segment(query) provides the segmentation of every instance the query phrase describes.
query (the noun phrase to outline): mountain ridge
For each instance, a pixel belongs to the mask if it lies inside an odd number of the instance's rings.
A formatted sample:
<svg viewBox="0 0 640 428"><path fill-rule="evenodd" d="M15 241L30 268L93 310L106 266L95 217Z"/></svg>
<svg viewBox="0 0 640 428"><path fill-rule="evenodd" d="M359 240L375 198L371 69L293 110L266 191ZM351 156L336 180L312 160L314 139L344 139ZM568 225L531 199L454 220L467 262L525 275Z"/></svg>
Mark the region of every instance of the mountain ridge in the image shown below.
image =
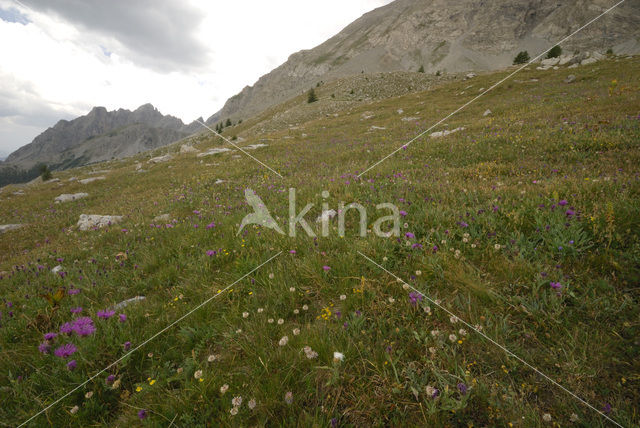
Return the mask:
<svg viewBox="0 0 640 428"><path fill-rule="evenodd" d="M510 0L498 4L480 0L435 1L413 0L397 0L367 13L347 26L337 34L314 48L294 53L282 64L227 100L222 108L206 120L209 125L228 118L235 120L247 118L263 111L269 107L297 95L324 80L334 79L363 72L416 71L421 65L427 73L496 70L509 65L519 50L529 50L532 56L543 51L610 7L608 2L599 0L592 4L582 0L573 0L561 3L551 0ZM620 6L577 34L563 46L568 51L598 50L603 52L610 48L617 53L640 53L640 46L635 30L640 24L640 5L628 3Z"/></svg>

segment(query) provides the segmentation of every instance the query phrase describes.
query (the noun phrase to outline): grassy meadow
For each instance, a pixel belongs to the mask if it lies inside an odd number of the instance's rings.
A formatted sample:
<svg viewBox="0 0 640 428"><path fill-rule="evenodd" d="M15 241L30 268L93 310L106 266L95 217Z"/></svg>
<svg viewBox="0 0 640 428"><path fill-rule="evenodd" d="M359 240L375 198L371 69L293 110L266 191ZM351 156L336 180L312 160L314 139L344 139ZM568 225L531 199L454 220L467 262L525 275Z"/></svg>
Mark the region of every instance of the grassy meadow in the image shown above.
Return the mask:
<svg viewBox="0 0 640 428"><path fill-rule="evenodd" d="M466 129L441 138L422 137L362 176L358 174L509 73L505 71L442 82L427 91L353 104L335 114L311 116L308 121L261 134L254 119L224 130L225 137L245 136L240 145L269 144L250 153L282 175L282 179L238 151L198 158L195 154L179 154L179 143L152 154L173 153L172 161L150 165L150 154L54 173L61 181L3 188L0 194L0 224L17 223L25 226L0 235L0 426L69 426L150 427L293 426L592 427L640 425L640 95L640 58L613 58L571 70L524 70L447 121L446 127ZM369 225L389 212L375 207L388 201L402 210L400 237L358 236L358 212L348 211L346 237L339 236L335 219L326 238L315 221L325 203L337 211L339 202L358 202L367 208ZM236 234L242 218L252 212L243 195L249 187L262 198L281 227L287 230L289 188L296 188L297 213L308 203L315 204L305 218L318 236L311 239L299 227L295 238L253 225ZM80 231L76 226L80 214L123 215L122 222L98 230ZM594 411L476 332L476 328L591 405ZM319 106L350 95L344 83L339 94L329 84L316 88ZM198 150L230 146L210 133L193 140ZM86 199L55 205L56 195L89 192ZM310 109L303 95L287 103L286 108ZM117 303L136 296L147 298L110 313ZM359 251L405 281L409 288L361 255ZM84 184L68 179L104 176L105 180ZM563 81L571 73L577 77L573 84ZM153 221L160 214L169 214L169 220ZM43 413L37 413L74 390Z"/></svg>

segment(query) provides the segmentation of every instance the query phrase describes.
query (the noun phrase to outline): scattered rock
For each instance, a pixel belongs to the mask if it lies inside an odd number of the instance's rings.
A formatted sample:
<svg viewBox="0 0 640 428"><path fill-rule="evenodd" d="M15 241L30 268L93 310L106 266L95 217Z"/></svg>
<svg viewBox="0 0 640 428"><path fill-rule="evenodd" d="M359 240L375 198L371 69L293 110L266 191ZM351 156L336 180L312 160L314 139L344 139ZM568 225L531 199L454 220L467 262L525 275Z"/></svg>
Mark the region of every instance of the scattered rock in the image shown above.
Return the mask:
<svg viewBox="0 0 640 428"><path fill-rule="evenodd" d="M12 193L15 196L21 196L25 194L26 193L22 190L19 190Z"/></svg>
<svg viewBox="0 0 640 428"><path fill-rule="evenodd" d="M473 72L471 72L465 75L465 80L470 79L471 79L477 76L477 74Z"/></svg>
<svg viewBox="0 0 640 428"><path fill-rule="evenodd" d="M576 78L576 76L572 74L570 75L568 75L566 79L563 81L566 83L571 83L575 82Z"/></svg>
<svg viewBox="0 0 640 428"><path fill-rule="evenodd" d="M23 226L22 224L7 224L3 225L0 225L0 233L4 233L4 232L17 229Z"/></svg>
<svg viewBox="0 0 640 428"><path fill-rule="evenodd" d="M403 114L404 110L402 109L398 109L397 112L399 114Z"/></svg>
<svg viewBox="0 0 640 428"><path fill-rule="evenodd" d="M106 179L104 176L100 176L98 177L94 177L80 180L79 182L82 184L88 184L95 181L105 180Z"/></svg>
<svg viewBox="0 0 640 428"><path fill-rule="evenodd" d="M66 181L70 182L77 181L77 177L71 177Z"/></svg>
<svg viewBox="0 0 640 428"><path fill-rule="evenodd" d="M373 118L375 115L374 113L370 111L365 111L367 112L362 113L361 117L366 120L367 119Z"/></svg>
<svg viewBox="0 0 640 428"><path fill-rule="evenodd" d="M259 143L255 144L244 147L244 149L249 150L253 150L264 147L268 147L268 145L263 143Z"/></svg>
<svg viewBox="0 0 640 428"><path fill-rule="evenodd" d="M117 304L113 307L114 310L118 310L123 308L129 305L131 303L133 303L144 300L147 298L144 296L135 296L135 297L125 300Z"/></svg>
<svg viewBox="0 0 640 428"><path fill-rule="evenodd" d="M580 66L581 64L582 66L592 64L597 62L597 59L590 57L585 59L580 62Z"/></svg>
<svg viewBox="0 0 640 428"><path fill-rule="evenodd" d="M332 210L323 211L322 213L316 220L317 223L320 223L324 221L328 221L335 217L337 214L336 210L330 209Z"/></svg>
<svg viewBox="0 0 640 428"><path fill-rule="evenodd" d="M217 179L214 184L221 184L225 182L225 180L219 179Z"/></svg>
<svg viewBox="0 0 640 428"><path fill-rule="evenodd" d="M226 148L213 148L206 151L207 152L200 153L196 156L199 158L203 157L217 154L231 151L230 149Z"/></svg>
<svg viewBox="0 0 640 428"><path fill-rule="evenodd" d="M385 127L375 126L371 126L370 129L371 131L376 130L384 130L387 128Z"/></svg>
<svg viewBox="0 0 640 428"><path fill-rule="evenodd" d="M51 273L56 274L58 274L58 272L62 271L63 267L60 265L58 265L54 267L51 271Z"/></svg>
<svg viewBox="0 0 640 428"><path fill-rule="evenodd" d="M575 63L571 65L567 68L570 69L576 68L580 65L576 63Z"/></svg>
<svg viewBox="0 0 640 428"><path fill-rule="evenodd" d="M87 194L89 193L77 193L73 194L62 194L55 198L55 203L62 203L75 200L84 198L90 195Z"/></svg>
<svg viewBox="0 0 640 428"><path fill-rule="evenodd" d="M400 120L405 121L415 121L421 119L418 117L404 117Z"/></svg>
<svg viewBox="0 0 640 428"><path fill-rule="evenodd" d="M192 146L190 145L185 144L181 146L180 150L180 154L184 154L199 153L200 151Z"/></svg>
<svg viewBox="0 0 640 428"><path fill-rule="evenodd" d="M162 214L153 218L153 221L154 223L165 222L165 223L170 221L170 214Z"/></svg>
<svg viewBox="0 0 640 428"><path fill-rule="evenodd" d="M561 65L572 64L575 60L575 56L570 54L566 54L568 55L561 55L559 58L558 64L556 65Z"/></svg>
<svg viewBox="0 0 640 428"><path fill-rule="evenodd" d="M172 159L172 156L169 154L165 154L167 155L155 157L148 160L148 163L152 163L154 164L166 162Z"/></svg>
<svg viewBox="0 0 640 428"><path fill-rule="evenodd" d="M430 137L434 138L446 136L450 134L455 133L459 131L461 131L465 129L464 127L460 127L452 130L446 130L435 132L430 134Z"/></svg>
<svg viewBox="0 0 640 428"><path fill-rule="evenodd" d="M483 113L483 117L485 117L492 114L492 111L489 109L488 109Z"/></svg>
<svg viewBox="0 0 640 428"><path fill-rule="evenodd" d="M546 66L548 67L557 65L560 61L560 58L558 57L554 57L556 58L551 58L543 59L541 62L542 66Z"/></svg>
<svg viewBox="0 0 640 428"><path fill-rule="evenodd" d="M79 229L84 231L89 230L95 228L99 228L103 227L120 222L123 217L121 216L99 215L91 215L81 214L77 225Z"/></svg>

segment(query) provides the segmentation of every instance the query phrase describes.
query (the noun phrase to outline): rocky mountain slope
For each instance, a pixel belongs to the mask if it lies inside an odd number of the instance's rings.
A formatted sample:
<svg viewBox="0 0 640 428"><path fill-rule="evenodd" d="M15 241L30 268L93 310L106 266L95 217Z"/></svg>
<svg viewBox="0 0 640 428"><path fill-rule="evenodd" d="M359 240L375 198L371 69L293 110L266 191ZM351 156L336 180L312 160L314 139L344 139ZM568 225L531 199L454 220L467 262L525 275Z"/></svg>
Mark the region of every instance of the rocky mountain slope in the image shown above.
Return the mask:
<svg viewBox="0 0 640 428"><path fill-rule="evenodd" d="M522 50L527 50L532 57L579 28L611 6L614 2L603 0L590 1L580 0L508 0L497 2L482 0L397 0L364 15L335 36L315 48L295 53L286 62L228 100L222 109L207 120L211 124L226 118L245 119L298 94L321 81L326 81L363 72L367 73L416 70L422 65L427 73L434 73L439 70L447 73L470 70L495 70L510 65L515 55ZM566 52L605 51L612 48L615 53L640 53L640 44L637 30L640 26L640 2L632 1L623 4L570 39L563 47Z"/></svg>
<svg viewBox="0 0 640 428"><path fill-rule="evenodd" d="M192 134L201 127L196 121L187 126L178 118L160 113L152 104L145 104L133 111L123 109L108 111L103 107L95 107L86 115L70 121L62 120L35 138L32 143L22 147L9 155L3 165L27 170L39 163L44 163L55 169L61 169L116 158L126 157L147 150L163 146Z"/></svg>

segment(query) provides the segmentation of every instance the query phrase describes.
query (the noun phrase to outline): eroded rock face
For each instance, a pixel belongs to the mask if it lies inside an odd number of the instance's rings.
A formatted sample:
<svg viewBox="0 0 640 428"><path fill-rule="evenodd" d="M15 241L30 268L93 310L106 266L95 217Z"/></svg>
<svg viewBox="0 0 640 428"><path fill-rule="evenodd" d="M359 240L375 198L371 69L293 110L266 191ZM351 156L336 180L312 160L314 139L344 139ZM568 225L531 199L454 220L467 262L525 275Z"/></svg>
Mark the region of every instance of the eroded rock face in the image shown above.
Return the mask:
<svg viewBox="0 0 640 428"><path fill-rule="evenodd" d="M210 149L205 152L200 153L196 156L199 158L203 157L231 151L231 149L225 148L214 148Z"/></svg>
<svg viewBox="0 0 640 428"><path fill-rule="evenodd" d="M222 109L206 121L209 126L224 118L244 118L249 117L301 93L321 80L326 81L362 73L417 70L423 64L427 75L436 71L459 72L500 69L511 65L516 54L520 51L536 52L557 42L567 35L567 29L579 27L606 9L601 1L586 3L582 0L509 0L485 2L476 0L398 0L365 14L329 40L314 48L295 53L282 65L260 78L255 85L246 87L227 101ZM624 2L602 18L597 25L577 34L561 46L565 54L612 47L615 53L639 53L638 32L640 25L640 2Z"/></svg>
<svg viewBox="0 0 640 428"><path fill-rule="evenodd" d="M103 215L93 215L81 214L77 225L79 229L84 231L107 226L118 223L122 220L123 216Z"/></svg>
<svg viewBox="0 0 640 428"><path fill-rule="evenodd" d="M55 203L62 203L76 200L85 198L89 196L88 193L76 193L74 194L62 194L55 198Z"/></svg>

